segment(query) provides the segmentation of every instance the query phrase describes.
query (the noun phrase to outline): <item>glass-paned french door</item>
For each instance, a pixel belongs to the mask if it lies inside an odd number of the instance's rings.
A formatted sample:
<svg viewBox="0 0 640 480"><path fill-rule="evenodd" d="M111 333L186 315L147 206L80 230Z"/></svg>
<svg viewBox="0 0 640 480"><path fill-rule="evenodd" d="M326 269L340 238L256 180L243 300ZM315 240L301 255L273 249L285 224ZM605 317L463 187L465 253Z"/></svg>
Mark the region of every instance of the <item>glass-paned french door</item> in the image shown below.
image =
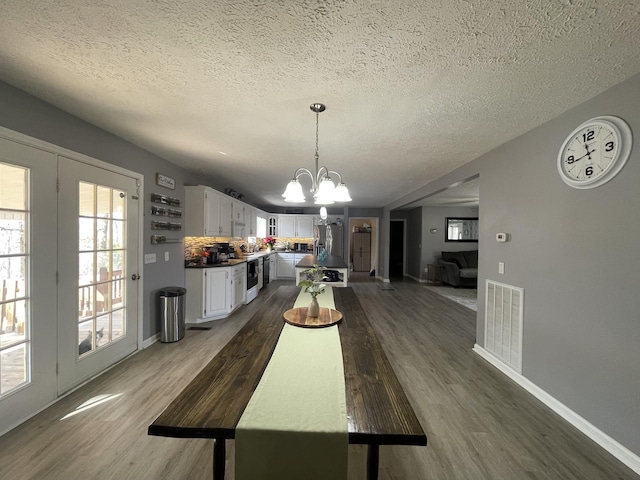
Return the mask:
<svg viewBox="0 0 640 480"><path fill-rule="evenodd" d="M138 337L138 224L139 220L137 182L133 178L59 156L58 175L60 185L58 201L59 211L64 213L59 216L58 243L61 247L58 252L60 282L58 288L58 360L59 364L58 391L63 393L95 375L105 368L136 350Z"/></svg>
<svg viewBox="0 0 640 480"><path fill-rule="evenodd" d="M18 166L0 163L0 342L0 397L5 396L30 381L30 372L31 332L29 319L30 309L28 286L30 273L28 269L30 249L29 232L30 217L29 206L29 169Z"/></svg>

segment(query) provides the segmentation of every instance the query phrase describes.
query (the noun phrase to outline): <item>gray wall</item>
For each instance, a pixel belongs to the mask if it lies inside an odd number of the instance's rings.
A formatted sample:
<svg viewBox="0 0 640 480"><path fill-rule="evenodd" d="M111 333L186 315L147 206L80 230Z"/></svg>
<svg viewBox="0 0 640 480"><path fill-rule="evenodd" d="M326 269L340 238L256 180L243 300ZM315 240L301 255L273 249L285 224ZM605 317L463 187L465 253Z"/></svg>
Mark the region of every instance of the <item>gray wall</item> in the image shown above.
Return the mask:
<svg viewBox="0 0 640 480"><path fill-rule="evenodd" d="M391 210L477 174L480 182L479 300L477 322L477 343L484 346L484 285L487 278L524 288L523 375L528 379L636 454L640 455L640 294L640 249L637 245L640 227L640 74L630 79L539 127L503 145L385 208ZM578 125L589 118L605 114L618 115L629 123L636 136L630 160L619 175L603 186L587 190L575 190L561 182L556 169L557 155L564 138ZM496 243L496 232L511 233L510 243ZM505 275L498 275L498 261L505 262Z"/></svg>
<svg viewBox="0 0 640 480"><path fill-rule="evenodd" d="M446 228L446 217L478 217L478 207L422 207L422 228L421 235L422 239L421 272L421 279L425 276L425 267L429 264L434 263L436 257L440 256L442 251L459 251L474 250L478 249L478 242L445 242ZM436 228L437 232L433 235L430 231L431 228Z"/></svg>

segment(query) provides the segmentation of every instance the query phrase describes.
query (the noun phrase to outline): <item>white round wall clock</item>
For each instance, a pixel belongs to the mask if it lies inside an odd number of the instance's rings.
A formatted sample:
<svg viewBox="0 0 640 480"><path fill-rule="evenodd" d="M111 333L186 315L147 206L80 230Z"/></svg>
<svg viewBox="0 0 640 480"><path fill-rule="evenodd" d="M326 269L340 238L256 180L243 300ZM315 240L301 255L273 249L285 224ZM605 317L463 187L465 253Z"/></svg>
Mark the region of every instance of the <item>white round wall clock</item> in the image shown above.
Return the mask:
<svg viewBox="0 0 640 480"><path fill-rule="evenodd" d="M578 126L565 140L558 154L557 165L558 171L563 181L572 187L580 189L593 188L604 184L617 175L626 163L630 155L633 138L629 125L619 117L611 116L599 116L591 119Z"/></svg>

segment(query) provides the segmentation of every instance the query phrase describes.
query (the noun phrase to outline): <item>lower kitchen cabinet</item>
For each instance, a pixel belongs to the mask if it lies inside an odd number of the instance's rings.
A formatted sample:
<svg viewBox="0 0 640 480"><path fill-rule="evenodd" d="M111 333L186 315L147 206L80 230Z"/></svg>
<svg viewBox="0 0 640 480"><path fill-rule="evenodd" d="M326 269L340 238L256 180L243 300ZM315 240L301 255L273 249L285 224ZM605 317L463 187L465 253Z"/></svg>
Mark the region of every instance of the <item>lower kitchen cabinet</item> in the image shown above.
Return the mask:
<svg viewBox="0 0 640 480"><path fill-rule="evenodd" d="M231 268L231 285L229 295L229 312L231 312L240 306L244 304L246 293L246 263L242 263Z"/></svg>
<svg viewBox="0 0 640 480"><path fill-rule="evenodd" d="M283 253L277 253L277 273L276 275L278 279L283 278L295 278L295 265L307 254L294 253L290 253L287 252Z"/></svg>
<svg viewBox="0 0 640 480"><path fill-rule="evenodd" d="M246 293L246 262L237 265L228 267L196 268L187 269L186 276L187 299L186 304L186 323L199 323L226 317L243 304Z"/></svg>

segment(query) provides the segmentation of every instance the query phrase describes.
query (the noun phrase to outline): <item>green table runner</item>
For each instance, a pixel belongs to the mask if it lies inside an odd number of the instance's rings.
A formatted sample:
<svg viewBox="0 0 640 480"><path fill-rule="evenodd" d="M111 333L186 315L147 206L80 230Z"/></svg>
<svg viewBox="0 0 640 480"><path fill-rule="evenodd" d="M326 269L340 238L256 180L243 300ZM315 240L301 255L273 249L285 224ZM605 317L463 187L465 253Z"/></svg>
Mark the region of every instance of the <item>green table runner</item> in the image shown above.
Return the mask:
<svg viewBox="0 0 640 480"><path fill-rule="evenodd" d="M303 328L285 324L273 354L257 388L237 425L235 440L235 480L347 480L348 437L343 363L339 335L337 326L322 328ZM321 307L335 308L332 287L327 287L325 293L317 297ZM293 307L308 306L311 301L310 295L301 291Z"/></svg>

